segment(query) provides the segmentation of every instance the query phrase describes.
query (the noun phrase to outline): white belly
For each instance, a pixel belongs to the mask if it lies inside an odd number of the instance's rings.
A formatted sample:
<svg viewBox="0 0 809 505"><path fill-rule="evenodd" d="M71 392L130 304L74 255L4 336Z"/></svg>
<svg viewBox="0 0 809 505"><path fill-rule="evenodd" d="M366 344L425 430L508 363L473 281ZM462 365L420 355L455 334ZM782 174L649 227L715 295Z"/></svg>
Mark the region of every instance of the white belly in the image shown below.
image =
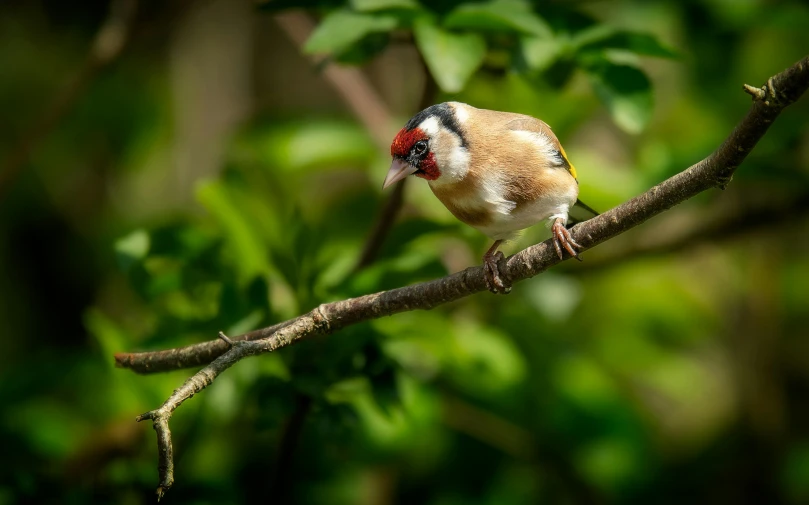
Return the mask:
<svg viewBox="0 0 809 505"><path fill-rule="evenodd" d="M578 195L578 186L573 184L567 193L555 194L550 194L536 200L530 204L508 210L501 208L492 213L492 219L485 226L476 226L481 232L496 240L513 238L517 232L543 221L560 218L567 222L569 210L576 202Z"/></svg>

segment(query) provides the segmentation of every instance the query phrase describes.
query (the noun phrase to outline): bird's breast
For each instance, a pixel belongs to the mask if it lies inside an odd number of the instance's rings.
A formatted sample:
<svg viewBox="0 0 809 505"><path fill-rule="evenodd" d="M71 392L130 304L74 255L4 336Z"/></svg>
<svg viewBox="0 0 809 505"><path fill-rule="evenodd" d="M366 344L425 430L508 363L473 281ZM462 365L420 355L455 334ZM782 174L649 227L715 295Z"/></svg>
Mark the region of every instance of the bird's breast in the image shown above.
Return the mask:
<svg viewBox="0 0 809 505"><path fill-rule="evenodd" d="M482 227L488 225L493 221L494 215L493 208L478 196L477 191L472 181L461 181L451 184L429 184L435 195L454 216L463 222L474 227Z"/></svg>
<svg viewBox="0 0 809 505"><path fill-rule="evenodd" d="M436 196L454 216L463 222L474 227L494 239L511 238L519 231L553 216L567 216L569 208L575 203L578 193L578 187L575 180L567 171L554 168L526 172L525 177L513 177L521 172L517 170L506 171L504 170L490 171L487 177L476 177L472 174L463 180L450 183L441 183L437 181L430 181L430 187Z"/></svg>

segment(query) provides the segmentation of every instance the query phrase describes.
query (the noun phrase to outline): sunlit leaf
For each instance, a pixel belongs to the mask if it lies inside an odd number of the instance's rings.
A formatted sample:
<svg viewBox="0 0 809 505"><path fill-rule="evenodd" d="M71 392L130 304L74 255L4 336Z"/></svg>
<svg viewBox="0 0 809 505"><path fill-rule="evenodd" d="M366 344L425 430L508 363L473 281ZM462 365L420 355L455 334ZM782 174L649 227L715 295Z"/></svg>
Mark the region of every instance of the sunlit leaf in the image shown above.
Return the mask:
<svg viewBox="0 0 809 505"><path fill-rule="evenodd" d="M597 95L607 108L616 124L629 133L638 133L643 130L651 118L653 107L653 99L651 83L645 74L637 68L625 65L617 65L605 61L588 69L592 84Z"/></svg>
<svg viewBox="0 0 809 505"><path fill-rule="evenodd" d="M449 93L456 93L462 90L468 80L483 62L486 52L486 45L482 37L473 33L459 34L446 31L438 27L431 19L421 18L416 23L414 27L414 33L417 45L431 73L442 90Z"/></svg>
<svg viewBox="0 0 809 505"><path fill-rule="evenodd" d="M142 260L148 253L150 246L150 238L148 233L142 229L138 229L116 241L114 247L116 255L119 265L122 270L127 270L134 262Z"/></svg>
<svg viewBox="0 0 809 505"><path fill-rule="evenodd" d="M395 318L377 321L373 324L382 333L392 338L384 344L386 352L406 369L418 374L426 374L439 369L450 379L460 387L478 395L496 394L524 380L526 369L525 359L510 339L495 328L467 320L448 321L445 317L427 313L409 313Z"/></svg>
<svg viewBox="0 0 809 505"><path fill-rule="evenodd" d="M522 37L520 44L520 55L525 66L532 71L543 71L549 68L558 57L562 50L562 46L559 40L554 38L540 37Z"/></svg>
<svg viewBox="0 0 809 505"><path fill-rule="evenodd" d="M458 29L504 31L510 31L546 37L551 37L551 28L531 8L529 3L521 0L495 0L485 3L464 3L448 14L444 21L444 27Z"/></svg>
<svg viewBox="0 0 809 505"><path fill-rule="evenodd" d="M550 320L557 321L564 321L571 315L581 300L581 287L577 281L568 277L554 274L549 272L540 279L526 286L526 295L537 311L541 313Z"/></svg>
<svg viewBox="0 0 809 505"><path fill-rule="evenodd" d="M304 46L304 51L311 54L324 53L338 53L344 51L367 35L372 33L389 31L396 27L397 21L395 16L353 12L348 10L337 10L327 15L317 27Z"/></svg>
<svg viewBox="0 0 809 505"><path fill-rule="evenodd" d="M197 198L219 222L227 234L232 252L237 255L239 259L237 263L243 280L251 279L258 274L266 271L267 263L265 251L262 242L241 210L242 206L237 203L235 197L229 193L226 185L221 182L211 182L200 186L197 192Z"/></svg>
<svg viewBox="0 0 809 505"><path fill-rule="evenodd" d="M415 10L420 8L419 4L414 0L351 0L351 4L354 10L361 12L368 12L392 9L400 9Z"/></svg>
<svg viewBox="0 0 809 505"><path fill-rule="evenodd" d="M578 50L583 52L587 51L613 49L625 50L640 55L667 58L674 58L679 57L677 53L660 42L657 37L649 34L631 31L619 30L603 25L599 25L595 28L583 31L577 34L571 42Z"/></svg>
<svg viewBox="0 0 809 505"><path fill-rule="evenodd" d="M376 149L367 132L355 123L335 120L316 119L305 122L282 122L256 128L238 139L232 151L232 157L238 163L257 163L271 170L297 170L326 169L366 163L376 155Z"/></svg>

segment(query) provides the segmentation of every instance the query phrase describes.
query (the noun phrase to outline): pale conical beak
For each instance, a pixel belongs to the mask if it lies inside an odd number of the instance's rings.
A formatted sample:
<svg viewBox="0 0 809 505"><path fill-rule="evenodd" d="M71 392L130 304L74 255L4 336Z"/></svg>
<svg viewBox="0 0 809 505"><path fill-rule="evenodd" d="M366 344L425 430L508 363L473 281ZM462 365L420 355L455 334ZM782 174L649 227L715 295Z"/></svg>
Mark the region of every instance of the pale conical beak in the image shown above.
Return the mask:
<svg viewBox="0 0 809 505"><path fill-rule="evenodd" d="M398 158L394 158L392 162L388 173L383 184L383 189L401 180L414 173L419 169Z"/></svg>

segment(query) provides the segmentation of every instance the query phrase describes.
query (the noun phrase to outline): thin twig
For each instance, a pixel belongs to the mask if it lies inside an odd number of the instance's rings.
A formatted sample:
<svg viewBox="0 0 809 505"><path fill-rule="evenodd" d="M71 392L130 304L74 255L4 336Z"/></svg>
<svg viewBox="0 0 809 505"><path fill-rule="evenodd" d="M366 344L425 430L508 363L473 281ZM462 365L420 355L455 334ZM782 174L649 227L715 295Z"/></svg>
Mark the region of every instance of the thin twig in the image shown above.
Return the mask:
<svg viewBox="0 0 809 505"><path fill-rule="evenodd" d="M354 268L355 273L367 267L373 263L377 257L392 226L402 206L404 199L404 190L406 186L405 181L403 181L395 186L380 212L369 235L364 244L363 249L357 262Z"/></svg>
<svg viewBox="0 0 809 505"><path fill-rule="evenodd" d="M232 347L220 338L215 340L172 349L151 352L129 353L116 353L114 357L116 366L133 370L137 373L146 374L158 373L178 369L202 366L210 363ZM293 319L234 337L230 337L231 342L259 340L270 337L277 331L292 323L296 320Z"/></svg>
<svg viewBox="0 0 809 505"><path fill-rule="evenodd" d="M762 100L765 96L765 92L763 89L748 85L749 84L743 84L743 90L752 96L754 100Z"/></svg>
<svg viewBox="0 0 809 505"><path fill-rule="evenodd" d="M379 215L366 241L359 259L354 268L355 273L371 265L378 255L404 203L404 192L409 180L404 179L394 187ZM421 62L425 80L419 107L419 110L424 109L431 105L435 99L438 89L437 84L422 58Z"/></svg>
<svg viewBox="0 0 809 505"><path fill-rule="evenodd" d="M217 336L229 346L227 347L231 347L235 344L234 343L224 332L220 331Z"/></svg>
<svg viewBox="0 0 809 505"><path fill-rule="evenodd" d="M358 68L340 66L332 62L322 66L324 79L335 89L369 133L380 150L388 151L394 131L394 117L382 98L376 91L364 73ZM354 269L358 271L368 266L374 261L386 238L403 204L403 194L405 183L400 183L390 194L379 213ZM315 27L314 21L306 13L292 11L276 15L275 19L278 25L301 51ZM434 86L430 86L431 76L427 72L425 89L422 100L423 109L434 96ZM313 58L313 64L318 62Z"/></svg>
<svg viewBox="0 0 809 505"><path fill-rule="evenodd" d="M113 0L110 5L108 16L97 32L84 62L74 77L64 85L41 115L21 138L16 147L0 165L0 199L7 190L28 161L35 148L41 143L78 100L101 70L117 59L129 40L137 6L136 0Z"/></svg>
<svg viewBox="0 0 809 505"><path fill-rule="evenodd" d="M206 387L222 372L240 360L250 356L274 351L308 337L329 334L352 324L416 309L429 309L486 290L482 267L473 267L440 279L341 301L324 304L290 322L261 340L239 340L228 350L190 378L157 409L139 416L138 420L151 419L158 436L160 485L157 490L160 497L173 483L172 447L168 422L174 410L186 400ZM616 208L572 228L571 235L585 250L632 228L703 191L726 185L739 165L754 147L783 109L801 96L809 86L809 56L769 80L766 99L754 102L747 114L720 147L705 159ZM500 270L510 282L517 282L534 276L561 262L549 240L529 247L508 258Z"/></svg>

